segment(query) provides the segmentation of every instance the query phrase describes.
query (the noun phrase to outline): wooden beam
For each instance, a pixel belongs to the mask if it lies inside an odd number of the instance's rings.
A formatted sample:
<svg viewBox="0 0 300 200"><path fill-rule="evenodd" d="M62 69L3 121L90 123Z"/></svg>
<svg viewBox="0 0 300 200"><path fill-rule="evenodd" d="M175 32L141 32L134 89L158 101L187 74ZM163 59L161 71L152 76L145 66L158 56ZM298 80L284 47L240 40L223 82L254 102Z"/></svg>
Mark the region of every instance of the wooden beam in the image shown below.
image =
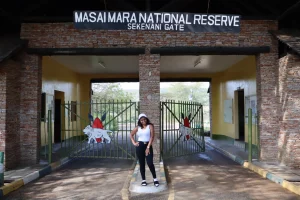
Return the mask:
<svg viewBox="0 0 300 200"><path fill-rule="evenodd" d="M145 48L121 48L115 47L117 48L29 48L25 51L29 54L35 54L44 56L47 55L105 55L109 56L126 55L134 55L145 54Z"/></svg>
<svg viewBox="0 0 300 200"><path fill-rule="evenodd" d="M252 47L206 47L208 46L202 47L183 47L179 46L177 47L169 47L153 48L150 50L151 54L170 55L255 55L261 53L266 53L270 52L270 47L266 46Z"/></svg>

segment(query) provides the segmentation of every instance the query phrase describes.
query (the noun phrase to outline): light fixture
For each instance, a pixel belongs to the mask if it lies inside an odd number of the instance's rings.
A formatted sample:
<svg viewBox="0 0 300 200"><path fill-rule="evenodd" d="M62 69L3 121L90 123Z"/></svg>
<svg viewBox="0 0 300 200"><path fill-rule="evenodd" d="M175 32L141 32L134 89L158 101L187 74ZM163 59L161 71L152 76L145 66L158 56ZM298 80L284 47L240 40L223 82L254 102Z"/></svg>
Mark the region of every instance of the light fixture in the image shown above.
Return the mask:
<svg viewBox="0 0 300 200"><path fill-rule="evenodd" d="M201 63L201 57L200 56L195 60L194 64L194 68L195 67Z"/></svg>
<svg viewBox="0 0 300 200"><path fill-rule="evenodd" d="M105 64L103 62L99 61L98 60L98 64L102 67L105 68Z"/></svg>

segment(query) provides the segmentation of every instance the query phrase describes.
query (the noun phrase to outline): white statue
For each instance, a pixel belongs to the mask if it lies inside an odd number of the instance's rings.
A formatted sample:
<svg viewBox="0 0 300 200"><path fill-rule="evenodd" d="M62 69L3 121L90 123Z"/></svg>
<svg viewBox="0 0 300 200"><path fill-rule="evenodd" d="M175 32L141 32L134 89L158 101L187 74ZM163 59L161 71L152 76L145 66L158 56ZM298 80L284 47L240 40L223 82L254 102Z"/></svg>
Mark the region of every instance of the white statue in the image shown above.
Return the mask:
<svg viewBox="0 0 300 200"><path fill-rule="evenodd" d="M92 142L99 143L110 143L111 141L111 139L108 133L109 132L113 132L110 130L106 130L98 128L94 128L89 125L82 131L88 136L88 143L94 143Z"/></svg>

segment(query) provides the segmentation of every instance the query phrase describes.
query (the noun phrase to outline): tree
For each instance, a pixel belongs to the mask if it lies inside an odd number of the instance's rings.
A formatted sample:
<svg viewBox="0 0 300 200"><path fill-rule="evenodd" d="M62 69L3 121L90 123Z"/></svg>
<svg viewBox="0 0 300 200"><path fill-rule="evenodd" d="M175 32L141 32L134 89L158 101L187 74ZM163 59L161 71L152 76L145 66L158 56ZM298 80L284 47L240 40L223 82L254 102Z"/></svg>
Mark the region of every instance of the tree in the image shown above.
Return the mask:
<svg viewBox="0 0 300 200"><path fill-rule="evenodd" d="M93 94L92 98L93 100L102 101L116 100L121 101L128 101L133 100L133 96L132 94L125 91L121 88L120 83L94 83L92 86Z"/></svg>
<svg viewBox="0 0 300 200"><path fill-rule="evenodd" d="M166 100L171 99L169 100L184 101L189 101L198 102L202 104L203 105L208 106L209 104L209 96L207 92L207 88L205 83L201 83L196 82L198 83L185 84L187 83L172 83L168 89L166 90L162 90L161 93L161 100Z"/></svg>
<svg viewBox="0 0 300 200"><path fill-rule="evenodd" d="M169 100L182 101L189 101L201 103L203 105L204 123L205 129L209 129L210 120L209 115L209 94L207 93L208 87L206 83L196 82L198 83L188 83L190 84L179 82L181 83L172 83L167 89L161 90L161 101Z"/></svg>

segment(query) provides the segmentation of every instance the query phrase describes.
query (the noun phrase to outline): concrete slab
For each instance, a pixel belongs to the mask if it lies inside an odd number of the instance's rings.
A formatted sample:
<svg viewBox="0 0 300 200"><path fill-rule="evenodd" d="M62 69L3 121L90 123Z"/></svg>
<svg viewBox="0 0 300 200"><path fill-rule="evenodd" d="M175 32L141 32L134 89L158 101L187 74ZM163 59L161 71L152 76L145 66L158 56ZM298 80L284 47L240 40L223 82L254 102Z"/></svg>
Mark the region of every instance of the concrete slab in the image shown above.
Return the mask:
<svg viewBox="0 0 300 200"><path fill-rule="evenodd" d="M152 175L147 165L146 168L146 176L147 186L142 186L141 183L142 179L140 173L139 167L140 167L138 163L137 163L133 173L132 176L130 183L129 191L133 193L156 193L164 191L168 189L168 187L166 179L165 171L163 162L159 162L161 163L155 163L155 166L157 178L160 184L157 188L155 185L154 186Z"/></svg>

